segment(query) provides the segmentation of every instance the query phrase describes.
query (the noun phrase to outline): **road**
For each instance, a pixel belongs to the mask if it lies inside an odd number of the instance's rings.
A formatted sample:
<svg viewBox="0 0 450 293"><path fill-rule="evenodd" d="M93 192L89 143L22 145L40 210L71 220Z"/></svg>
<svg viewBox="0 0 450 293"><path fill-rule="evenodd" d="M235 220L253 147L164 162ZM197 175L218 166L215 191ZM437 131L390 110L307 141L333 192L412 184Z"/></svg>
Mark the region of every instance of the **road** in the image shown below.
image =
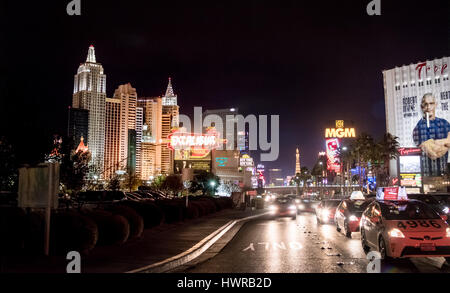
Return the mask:
<svg viewBox="0 0 450 293"><path fill-rule="evenodd" d="M368 261L362 249L360 239L360 233L352 233L352 239L347 238L341 233L337 232L334 224L318 224L313 213L303 213L295 220L288 218L271 219L269 216L246 223L229 243L225 246L223 250L213 258L184 270L188 273L363 273L367 272ZM381 266L381 272L410 273L437 273L450 272L450 267L445 262L443 258L417 258L411 259L394 260Z"/></svg>

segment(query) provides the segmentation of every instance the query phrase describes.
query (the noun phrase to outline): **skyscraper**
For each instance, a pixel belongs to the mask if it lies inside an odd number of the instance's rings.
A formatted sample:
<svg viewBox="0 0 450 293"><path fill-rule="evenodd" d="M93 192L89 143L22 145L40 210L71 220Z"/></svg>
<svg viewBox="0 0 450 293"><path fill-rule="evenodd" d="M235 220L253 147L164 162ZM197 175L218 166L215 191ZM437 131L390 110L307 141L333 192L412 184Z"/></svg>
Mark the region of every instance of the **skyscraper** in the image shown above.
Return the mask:
<svg viewBox="0 0 450 293"><path fill-rule="evenodd" d="M88 55L85 63L80 64L77 73L74 77L74 90L73 94L72 107L76 109L84 109L89 111L87 142L92 158L90 162L90 176L97 175L101 179L104 166L104 153L105 131L106 93L106 77L102 65L96 62L95 51L94 46L90 45Z"/></svg>
<svg viewBox="0 0 450 293"><path fill-rule="evenodd" d="M148 180L156 176L161 173L161 149L162 145L161 141L162 135L162 97L143 97L138 99L138 107L142 108L143 112L142 118L143 122L141 149L140 165L141 171L141 180Z"/></svg>
<svg viewBox="0 0 450 293"><path fill-rule="evenodd" d="M296 152L296 165L295 174L297 174L301 172L300 157L299 153L299 149L297 147Z"/></svg>
<svg viewBox="0 0 450 293"><path fill-rule="evenodd" d="M132 87L130 83L127 84L121 85L115 90L113 99L120 100L120 119L119 158L119 162L127 162L125 168L129 169L133 174L136 170L136 150L137 134L136 130L143 126L137 127L137 94L136 89ZM141 118L139 122L142 122Z"/></svg>
<svg viewBox="0 0 450 293"><path fill-rule="evenodd" d="M119 161L120 145L120 125L121 103L120 99L114 99L106 98L106 109L105 142L105 152L104 175L104 179L109 179L114 176L115 172L118 170L124 170L124 163Z"/></svg>
<svg viewBox="0 0 450 293"><path fill-rule="evenodd" d="M173 128L179 127L179 107L177 104L177 97L174 93L170 76L165 95L162 98L162 118L161 116L162 130L161 128L162 139L166 139L171 132ZM169 149L167 145L163 144L161 147L161 173L165 174L169 174L173 172L173 165L174 155L173 150Z"/></svg>

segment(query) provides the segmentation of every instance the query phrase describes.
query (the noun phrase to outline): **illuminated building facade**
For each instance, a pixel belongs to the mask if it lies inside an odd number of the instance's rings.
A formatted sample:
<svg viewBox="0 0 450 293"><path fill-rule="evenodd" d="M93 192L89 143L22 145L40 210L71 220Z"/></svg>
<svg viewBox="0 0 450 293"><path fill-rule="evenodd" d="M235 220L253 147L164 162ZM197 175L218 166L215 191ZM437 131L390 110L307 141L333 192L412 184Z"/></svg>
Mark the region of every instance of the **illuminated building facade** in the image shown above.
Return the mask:
<svg viewBox="0 0 450 293"><path fill-rule="evenodd" d="M124 170L124 164L120 162L119 153L120 155L120 125L121 103L120 99L114 99L106 98L106 113L105 136L105 160L104 169L105 167L104 175L105 179L109 179L114 176L115 172L118 170Z"/></svg>
<svg viewBox="0 0 450 293"><path fill-rule="evenodd" d="M142 130L142 136L140 156L141 180L149 180L161 173L161 160L162 156L161 151L162 145L161 141L162 135L162 97L140 97L138 100L138 107L142 109L143 116L142 119L143 123Z"/></svg>
<svg viewBox="0 0 450 293"><path fill-rule="evenodd" d="M77 73L74 77L74 87L72 103L72 108L79 109L84 109L89 111L88 125L87 144L91 153L92 158L90 162L90 176L96 175L102 177L104 158L105 130L106 94L106 77L102 65L96 62L95 50L92 44L89 48L86 62L81 64L78 69Z"/></svg>
<svg viewBox="0 0 450 293"><path fill-rule="evenodd" d="M282 170L280 169L268 169L269 183L269 185L274 186L283 186L284 184L284 179L282 175Z"/></svg>
<svg viewBox="0 0 450 293"><path fill-rule="evenodd" d="M170 77L169 80L165 95L162 98L161 130L162 140L167 139L173 128L179 128L179 107L177 104L177 97L174 93ZM165 143L161 147L161 174L169 174L173 173L174 154L173 150L169 149Z"/></svg>
<svg viewBox="0 0 450 293"><path fill-rule="evenodd" d="M400 147L407 148L416 148L424 142L430 139L446 139L450 120L450 111L449 107L450 95L449 67L450 56L437 59L428 60L383 71L386 117L386 131L397 137ZM428 158L424 153L421 160L422 167L416 166L421 168L425 177L439 177L447 172L448 152L436 158ZM391 160L389 168L391 176L399 176L405 171L399 170L395 160ZM428 109L425 113L421 107L427 95ZM426 114L431 115L427 123Z"/></svg>
<svg viewBox="0 0 450 293"><path fill-rule="evenodd" d="M126 168L134 173L136 170L136 138L137 116L136 112L137 104L137 94L136 89L132 87L130 83L123 85L121 85L115 90L113 98L120 101L120 129L119 152L119 162L127 162Z"/></svg>
<svg viewBox="0 0 450 293"><path fill-rule="evenodd" d="M296 163L295 174L299 174L301 172L300 157L299 150L297 147L296 152Z"/></svg>

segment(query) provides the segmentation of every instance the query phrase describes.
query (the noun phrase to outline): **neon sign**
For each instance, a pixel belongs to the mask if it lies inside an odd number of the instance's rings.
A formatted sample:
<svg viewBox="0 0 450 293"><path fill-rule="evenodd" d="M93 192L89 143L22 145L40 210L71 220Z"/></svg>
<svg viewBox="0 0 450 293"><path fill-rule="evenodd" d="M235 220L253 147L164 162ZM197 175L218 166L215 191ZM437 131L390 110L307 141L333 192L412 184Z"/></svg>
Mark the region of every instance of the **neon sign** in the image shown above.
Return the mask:
<svg viewBox="0 0 450 293"><path fill-rule="evenodd" d="M175 150L186 149L210 149L208 150L215 149L219 144L219 139L218 134L214 132L210 133L202 134L194 134L178 132L175 132L168 136L169 143L168 141L168 147Z"/></svg>
<svg viewBox="0 0 450 293"><path fill-rule="evenodd" d="M216 161L218 164L218 166L223 167L227 166L226 165L227 160L228 162L228 158L226 157L218 157L217 156Z"/></svg>
<svg viewBox="0 0 450 293"><path fill-rule="evenodd" d="M336 128L326 128L325 131L325 138L343 138L356 137L355 130L355 128L344 128L344 121L342 120L336 120Z"/></svg>

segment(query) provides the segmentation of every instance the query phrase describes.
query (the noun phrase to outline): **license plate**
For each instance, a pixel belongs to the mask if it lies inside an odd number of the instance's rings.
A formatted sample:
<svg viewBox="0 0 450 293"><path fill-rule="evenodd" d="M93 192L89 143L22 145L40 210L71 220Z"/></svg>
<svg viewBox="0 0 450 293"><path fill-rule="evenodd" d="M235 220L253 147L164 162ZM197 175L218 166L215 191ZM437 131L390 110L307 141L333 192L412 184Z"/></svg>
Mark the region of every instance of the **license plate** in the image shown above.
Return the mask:
<svg viewBox="0 0 450 293"><path fill-rule="evenodd" d="M432 243L424 243L420 244L420 247L421 251L435 251L436 249L435 245Z"/></svg>

